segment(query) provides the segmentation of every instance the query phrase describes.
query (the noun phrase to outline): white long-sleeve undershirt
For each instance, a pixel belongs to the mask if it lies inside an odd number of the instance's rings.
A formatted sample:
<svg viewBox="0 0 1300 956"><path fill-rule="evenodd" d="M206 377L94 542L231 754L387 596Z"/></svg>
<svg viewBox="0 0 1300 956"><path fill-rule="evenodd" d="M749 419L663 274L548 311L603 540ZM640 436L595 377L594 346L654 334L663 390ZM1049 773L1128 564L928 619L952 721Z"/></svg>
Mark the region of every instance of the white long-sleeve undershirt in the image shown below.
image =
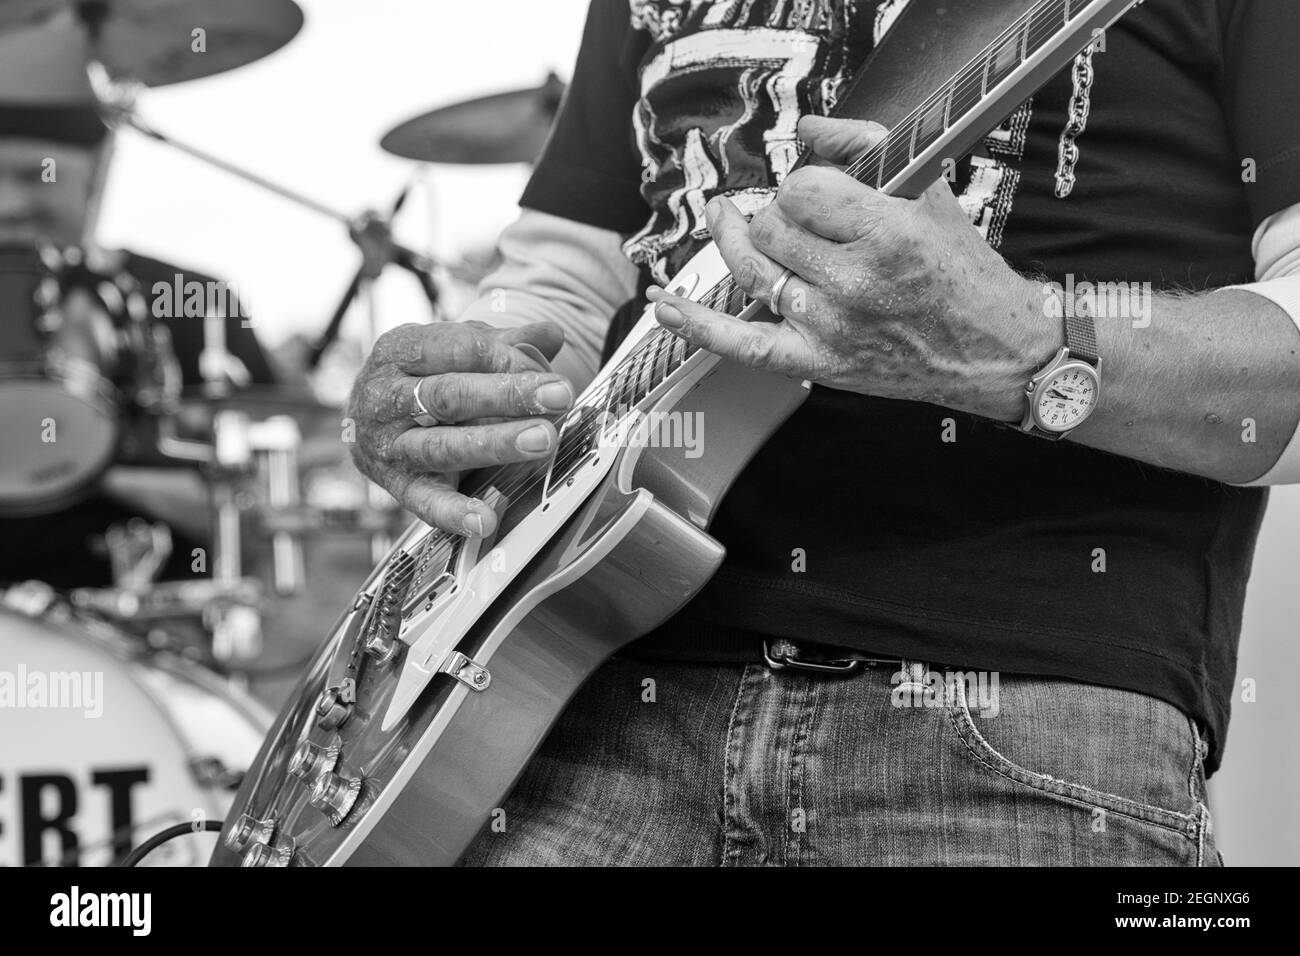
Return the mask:
<svg viewBox="0 0 1300 956"><path fill-rule="evenodd" d="M622 237L617 233L526 208L518 219L504 230L498 243L503 262L479 283L477 300L462 313L459 320L479 320L498 327L516 327L546 319L555 323L565 332L566 343L551 365L553 370L568 377L579 392L598 372L604 339L613 313L637 293L637 270L622 253Z"/></svg>
<svg viewBox="0 0 1300 956"><path fill-rule="evenodd" d="M638 272L622 253L622 237L617 233L526 208L501 235L499 246L503 261L478 287L479 298L461 314L460 320L478 320L500 327L513 327L549 319L563 329L567 342L551 365L581 392L599 368L602 347L610 320L616 310L636 294ZM1300 203L1268 218L1258 228L1253 243L1257 283L1236 288L1263 296L1287 311L1300 330ZM1299 428L1276 464L1249 487L1300 483L1300 432Z"/></svg>

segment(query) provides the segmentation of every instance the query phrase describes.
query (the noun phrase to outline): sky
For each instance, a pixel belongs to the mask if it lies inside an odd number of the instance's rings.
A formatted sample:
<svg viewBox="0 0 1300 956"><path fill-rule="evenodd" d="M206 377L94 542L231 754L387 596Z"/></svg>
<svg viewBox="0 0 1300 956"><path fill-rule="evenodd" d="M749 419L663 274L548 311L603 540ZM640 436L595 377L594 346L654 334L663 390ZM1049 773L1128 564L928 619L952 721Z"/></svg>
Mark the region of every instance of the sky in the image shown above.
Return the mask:
<svg viewBox="0 0 1300 956"><path fill-rule="evenodd" d="M527 166L424 166L390 156L378 148L380 137L397 123L438 106L499 91L539 85L551 69L567 80L578 48L588 0L300 0L307 23L291 44L260 62L214 77L144 92L137 105L144 120L161 131L347 213L387 208L413 174L422 177L396 224L398 239L447 260L491 246L496 233L513 218L528 171ZM127 130L120 135L100 226L100 242L160 257L231 281L249 304L259 336L273 346L294 333L313 333L325 326L360 259L342 225ZM391 268L375 290L381 330L430 315L413 277ZM344 327L351 336L364 336L368 317L356 308ZM443 290L451 308L468 303L471 291L464 285Z"/></svg>

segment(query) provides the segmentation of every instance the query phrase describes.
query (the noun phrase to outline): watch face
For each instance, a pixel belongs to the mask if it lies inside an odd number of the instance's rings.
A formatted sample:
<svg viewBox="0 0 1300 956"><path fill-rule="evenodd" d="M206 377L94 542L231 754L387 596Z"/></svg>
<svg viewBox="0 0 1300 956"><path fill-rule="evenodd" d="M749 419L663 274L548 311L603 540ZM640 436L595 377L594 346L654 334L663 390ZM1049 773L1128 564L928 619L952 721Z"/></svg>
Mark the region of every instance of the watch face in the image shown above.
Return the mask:
<svg viewBox="0 0 1300 956"><path fill-rule="evenodd" d="M1061 368L1040 384L1034 396L1034 416L1038 427L1051 432L1066 432L1080 425L1094 410L1099 390L1097 374L1090 366L1075 363Z"/></svg>

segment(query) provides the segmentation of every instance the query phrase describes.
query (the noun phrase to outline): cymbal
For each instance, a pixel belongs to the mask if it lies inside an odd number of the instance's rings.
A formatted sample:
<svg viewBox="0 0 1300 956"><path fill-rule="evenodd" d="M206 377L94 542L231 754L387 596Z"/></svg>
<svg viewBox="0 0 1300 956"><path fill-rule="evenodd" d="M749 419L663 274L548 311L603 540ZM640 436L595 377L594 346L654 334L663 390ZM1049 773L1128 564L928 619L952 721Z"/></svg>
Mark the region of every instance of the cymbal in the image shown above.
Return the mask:
<svg viewBox="0 0 1300 956"><path fill-rule="evenodd" d="M463 164L532 163L540 155L565 89L564 83L552 73L542 86L495 94L446 106L411 119L397 126L382 138L381 148L401 157L425 162Z"/></svg>
<svg viewBox="0 0 1300 956"><path fill-rule="evenodd" d="M133 79L153 88L226 72L264 57L288 43L302 29L303 13L294 0L5 0L0 6L0 44L21 43L28 37L42 37L47 44L64 34L71 41L87 38L90 55L101 62L114 78ZM205 52L196 52L193 31L201 28L207 33L203 38Z"/></svg>

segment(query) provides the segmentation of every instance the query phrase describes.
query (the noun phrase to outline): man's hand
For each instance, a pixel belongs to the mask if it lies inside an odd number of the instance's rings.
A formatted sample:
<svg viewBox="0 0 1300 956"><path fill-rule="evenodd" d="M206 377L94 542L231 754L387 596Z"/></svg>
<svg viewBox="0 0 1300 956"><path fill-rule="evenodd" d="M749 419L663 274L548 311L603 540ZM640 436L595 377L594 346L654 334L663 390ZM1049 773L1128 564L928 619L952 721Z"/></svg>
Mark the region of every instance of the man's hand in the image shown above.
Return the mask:
<svg viewBox="0 0 1300 956"><path fill-rule="evenodd" d="M808 166L787 176L773 202L748 221L730 201L717 197L706 208L712 234L738 285L750 296L766 302L785 267L794 270L774 308L783 316L781 322L745 322L652 287L659 322L694 344L751 367L777 371L839 389L891 398L922 401L1009 421L1021 418L1024 385L1061 344L1062 329L1048 317L1041 285L1022 278L980 237L942 179L918 200L891 198L835 168ZM800 137L822 157L838 165L852 162L886 134L878 124L809 116L800 123Z"/></svg>
<svg viewBox="0 0 1300 956"><path fill-rule="evenodd" d="M538 323L503 331L478 322L402 326L381 336L354 384L347 413L355 423L357 440L350 451L359 470L395 496L400 504L427 522L451 533L488 535L496 528L496 514L483 502L455 490L460 471L544 458L553 450L557 432L547 417L568 411L574 399L573 386L563 377L550 371L549 364L564 342L563 332L552 323ZM422 404L440 424L422 428L415 423L417 386Z"/></svg>

